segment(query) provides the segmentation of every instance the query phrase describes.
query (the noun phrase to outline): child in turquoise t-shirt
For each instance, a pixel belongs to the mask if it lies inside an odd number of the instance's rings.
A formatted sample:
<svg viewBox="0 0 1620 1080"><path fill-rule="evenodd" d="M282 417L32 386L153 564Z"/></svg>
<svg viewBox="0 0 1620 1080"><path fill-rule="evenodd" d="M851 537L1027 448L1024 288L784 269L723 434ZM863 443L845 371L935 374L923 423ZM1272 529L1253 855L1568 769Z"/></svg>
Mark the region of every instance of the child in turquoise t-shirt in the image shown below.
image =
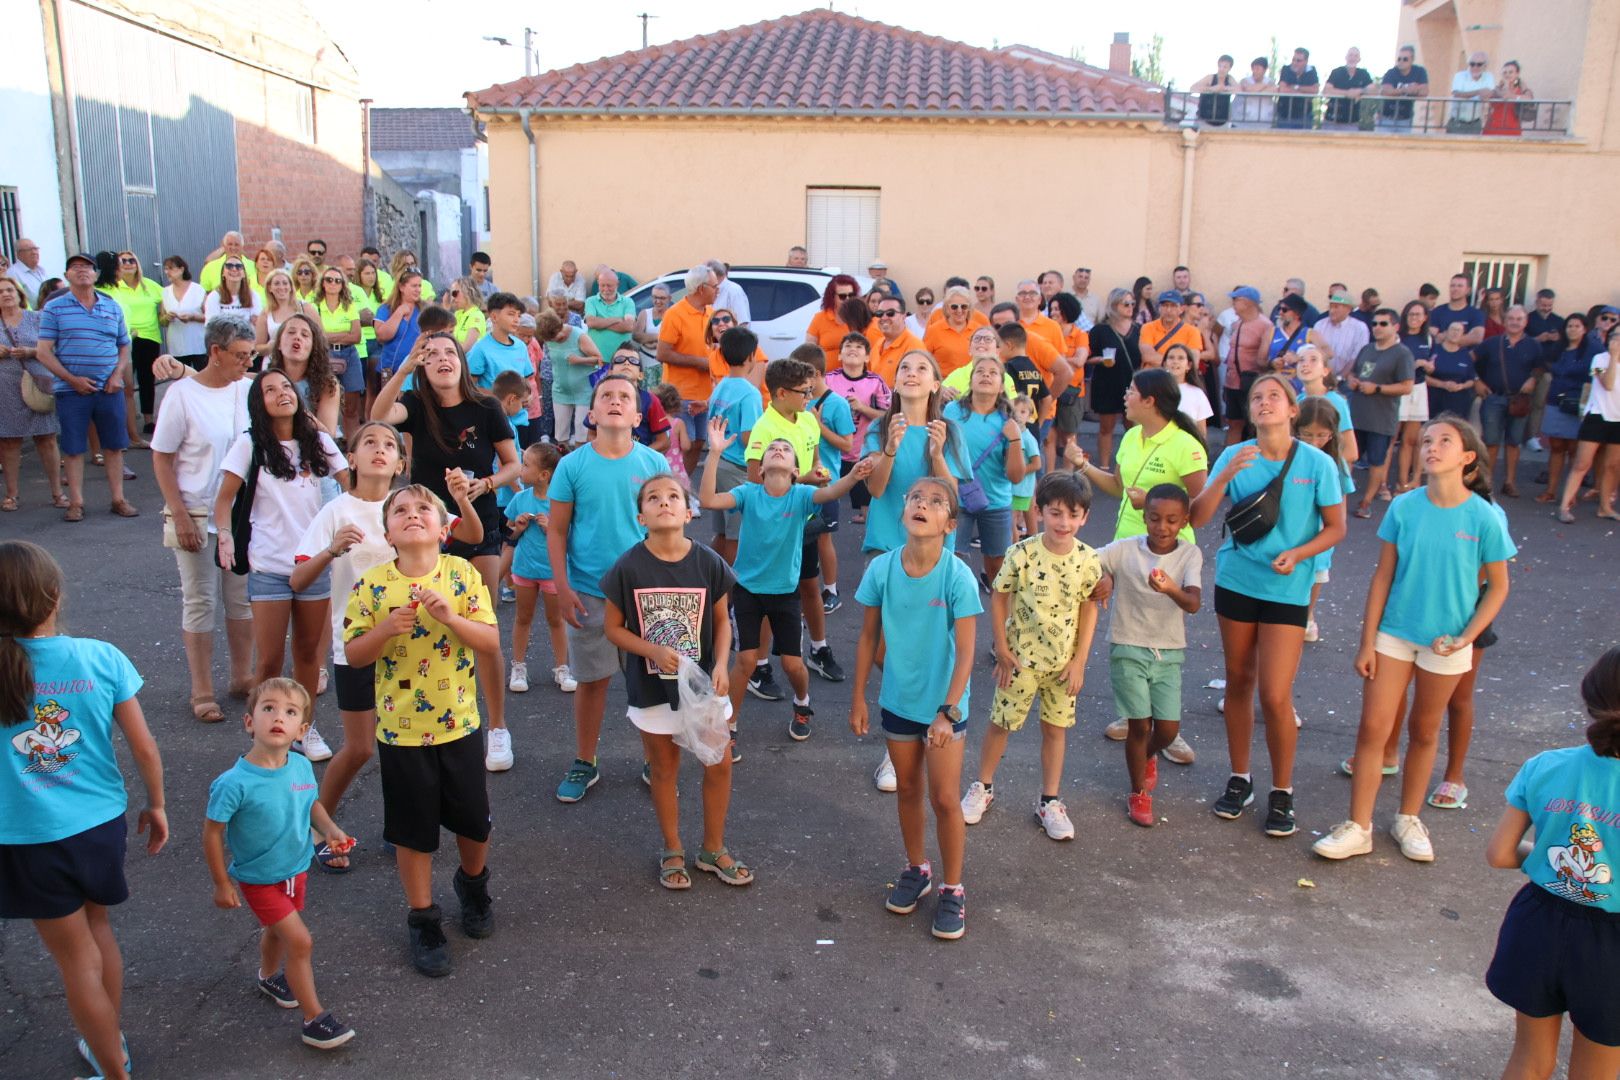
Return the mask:
<svg viewBox="0 0 1620 1080"><path fill-rule="evenodd" d="M1021 436L1021 450L1027 460L1024 478L1013 485L1012 494L1014 540L1034 535L1038 529L1037 516L1032 504L1036 483L1039 478L1041 462L1038 443L1029 429L1036 419L1037 411L1033 400L1028 394L1020 394L1011 401L1014 417L1023 429Z"/></svg>
<svg viewBox="0 0 1620 1080"><path fill-rule="evenodd" d="M513 544L511 569L516 601L516 613L512 630L513 661L508 688L516 694L529 691L526 656L537 599L542 600L555 663L552 673L554 683L565 693L574 693L578 686L568 666L567 638L548 550L550 514L549 485L561 457L552 444L531 444L520 457L520 489L504 509Z"/></svg>
<svg viewBox="0 0 1620 1080"><path fill-rule="evenodd" d="M309 726L311 710L308 692L293 679L273 678L259 684L249 696L244 724L252 743L248 751L210 785L202 845L214 887L214 904L223 909L239 908L244 900L264 928L259 949L258 989L282 1007L303 1009L302 1042L320 1049L333 1049L351 1040L356 1032L322 1007L316 994L312 963L312 938L302 918L308 867L313 853L307 838L312 826L334 852L347 853L355 843L338 827L318 800L314 772L307 758L289 751ZM225 850L228 844L232 859L227 867Z"/></svg>

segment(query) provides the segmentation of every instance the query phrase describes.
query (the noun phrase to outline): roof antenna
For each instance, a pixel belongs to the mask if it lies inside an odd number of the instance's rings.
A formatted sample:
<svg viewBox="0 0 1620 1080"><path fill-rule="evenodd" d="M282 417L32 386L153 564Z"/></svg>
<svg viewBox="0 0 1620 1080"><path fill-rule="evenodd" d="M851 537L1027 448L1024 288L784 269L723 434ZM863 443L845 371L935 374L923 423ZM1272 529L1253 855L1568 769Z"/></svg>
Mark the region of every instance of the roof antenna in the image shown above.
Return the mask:
<svg viewBox="0 0 1620 1080"><path fill-rule="evenodd" d="M659 16L647 13L641 13L633 17L638 18L642 24L642 48L645 50L648 46L648 21Z"/></svg>

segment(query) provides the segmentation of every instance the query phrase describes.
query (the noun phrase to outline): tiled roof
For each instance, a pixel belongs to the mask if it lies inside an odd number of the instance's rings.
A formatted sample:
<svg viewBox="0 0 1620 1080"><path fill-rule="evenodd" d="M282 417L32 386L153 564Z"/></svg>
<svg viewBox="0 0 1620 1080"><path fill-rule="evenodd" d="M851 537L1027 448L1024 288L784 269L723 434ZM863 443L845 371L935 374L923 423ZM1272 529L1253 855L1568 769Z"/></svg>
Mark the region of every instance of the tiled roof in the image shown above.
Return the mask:
<svg viewBox="0 0 1620 1080"><path fill-rule="evenodd" d="M470 118L461 108L374 108L370 111L372 148L373 152L455 150L473 147L476 143Z"/></svg>
<svg viewBox="0 0 1620 1080"><path fill-rule="evenodd" d="M531 108L542 114L595 115L663 113L884 116L951 116L1043 120L1162 112L1159 88L1150 83L1068 61L1057 63L976 47L824 9L816 10L606 58L467 93L470 106L486 109Z"/></svg>

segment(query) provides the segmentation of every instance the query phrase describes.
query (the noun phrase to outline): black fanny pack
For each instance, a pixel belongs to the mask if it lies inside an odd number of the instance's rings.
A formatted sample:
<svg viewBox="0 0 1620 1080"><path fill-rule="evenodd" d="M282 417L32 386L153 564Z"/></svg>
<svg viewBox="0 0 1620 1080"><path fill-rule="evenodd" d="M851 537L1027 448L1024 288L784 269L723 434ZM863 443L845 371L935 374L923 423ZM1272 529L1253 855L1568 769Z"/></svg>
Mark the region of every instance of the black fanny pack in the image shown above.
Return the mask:
<svg viewBox="0 0 1620 1080"><path fill-rule="evenodd" d="M1264 538L1276 525L1280 516L1280 505L1287 476L1299 444L1297 440L1293 440L1288 454L1278 475L1264 487L1233 503L1224 518L1224 531L1229 533L1237 543L1252 545Z"/></svg>

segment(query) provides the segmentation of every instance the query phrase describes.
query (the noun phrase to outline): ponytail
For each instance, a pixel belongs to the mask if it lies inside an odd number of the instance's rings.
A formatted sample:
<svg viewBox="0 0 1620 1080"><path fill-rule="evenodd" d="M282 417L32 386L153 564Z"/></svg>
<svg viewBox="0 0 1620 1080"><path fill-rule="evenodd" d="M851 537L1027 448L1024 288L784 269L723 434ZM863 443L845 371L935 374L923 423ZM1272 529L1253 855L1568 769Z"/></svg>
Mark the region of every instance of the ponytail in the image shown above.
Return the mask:
<svg viewBox="0 0 1620 1080"><path fill-rule="evenodd" d="M1142 369L1132 379L1139 396L1153 399L1155 409L1162 418L1173 424L1196 441L1207 457L1208 449L1206 441L1198 432L1196 424L1180 407L1180 389L1175 377L1161 367Z"/></svg>
<svg viewBox="0 0 1620 1080"><path fill-rule="evenodd" d="M1620 646L1610 649L1596 661L1583 678L1580 689L1588 714L1593 721L1586 730L1587 742L1600 757L1620 758Z"/></svg>
<svg viewBox="0 0 1620 1080"><path fill-rule="evenodd" d="M7 726L31 721L30 707L35 695L35 680L30 654L16 639L32 633L49 619L59 606L62 589L62 574L59 566L45 549L32 543L21 540L0 542L0 723Z"/></svg>
<svg viewBox="0 0 1620 1080"><path fill-rule="evenodd" d="M1474 461L1463 468L1462 479L1467 488L1488 502L1494 502L1486 447L1478 431L1471 422L1454 413L1446 412L1432 419L1423 426L1424 431L1435 424L1445 424L1452 427L1462 442L1465 450L1474 454Z"/></svg>

